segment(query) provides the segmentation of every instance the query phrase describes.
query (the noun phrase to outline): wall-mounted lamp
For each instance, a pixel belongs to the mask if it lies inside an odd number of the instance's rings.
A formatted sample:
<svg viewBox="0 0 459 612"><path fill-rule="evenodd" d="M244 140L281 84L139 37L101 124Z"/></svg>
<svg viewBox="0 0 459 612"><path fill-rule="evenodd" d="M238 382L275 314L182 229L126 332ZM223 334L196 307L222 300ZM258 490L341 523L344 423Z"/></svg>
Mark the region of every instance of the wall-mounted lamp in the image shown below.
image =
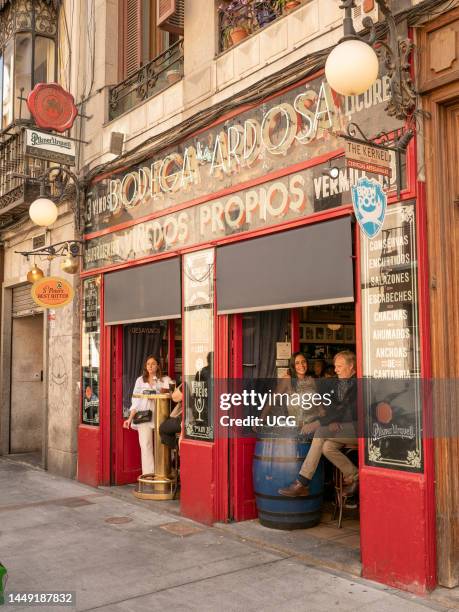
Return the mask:
<svg viewBox="0 0 459 612"><path fill-rule="evenodd" d="M322 175L328 176L332 179L337 179L339 176L339 169L336 165L332 165L332 160L330 159L328 163L327 167L322 170Z"/></svg>
<svg viewBox="0 0 459 612"><path fill-rule="evenodd" d="M410 71L409 56L413 48L413 43L408 39L401 39L398 34L396 22L386 0L375 0L386 21L388 34L387 41L376 39L375 25L370 17L366 17L362 22L365 28L370 29L370 34L367 40L357 34L354 27L352 17L352 9L356 7L355 0L341 0L341 7L345 12L343 23L343 36L336 47L332 50L327 59L325 67L325 72L327 80L332 89L343 95L358 95L364 93L377 79L379 67L378 54L382 56L390 82L390 98L386 108L387 114L402 120L406 119L415 108L416 100L416 95L411 78Z"/></svg>
<svg viewBox="0 0 459 612"><path fill-rule="evenodd" d="M49 227L56 221L58 214L58 210L56 205L51 199L40 197L29 206L29 215L32 221L37 225L43 227Z"/></svg>

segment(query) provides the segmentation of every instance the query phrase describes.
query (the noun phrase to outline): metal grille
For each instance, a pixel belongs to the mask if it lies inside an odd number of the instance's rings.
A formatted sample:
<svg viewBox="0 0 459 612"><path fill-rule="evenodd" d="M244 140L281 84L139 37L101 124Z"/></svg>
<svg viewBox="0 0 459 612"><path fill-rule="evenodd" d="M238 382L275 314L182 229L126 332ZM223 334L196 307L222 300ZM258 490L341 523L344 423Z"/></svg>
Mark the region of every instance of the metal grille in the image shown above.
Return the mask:
<svg viewBox="0 0 459 612"><path fill-rule="evenodd" d="M183 76L183 40L180 39L165 51L143 66L133 74L110 90L110 119L113 119L168 87Z"/></svg>
<svg viewBox="0 0 459 612"><path fill-rule="evenodd" d="M12 303L12 314L13 318L18 318L44 312L42 308L38 307L36 303L32 300L31 289L32 285L30 283L13 288Z"/></svg>

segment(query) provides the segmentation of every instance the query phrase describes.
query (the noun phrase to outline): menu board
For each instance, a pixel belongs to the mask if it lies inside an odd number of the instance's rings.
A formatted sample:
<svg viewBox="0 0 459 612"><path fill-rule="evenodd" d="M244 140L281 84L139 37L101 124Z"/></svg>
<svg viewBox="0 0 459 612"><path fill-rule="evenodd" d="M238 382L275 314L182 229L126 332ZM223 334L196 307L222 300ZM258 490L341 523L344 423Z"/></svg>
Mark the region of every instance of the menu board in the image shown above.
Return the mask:
<svg viewBox="0 0 459 612"><path fill-rule="evenodd" d="M184 323L183 327L184 337L185 423L185 437L211 441L214 436L212 401L214 327L214 249L208 249L187 254L183 257L184 291Z"/></svg>
<svg viewBox="0 0 459 612"><path fill-rule="evenodd" d="M415 202L389 205L381 232L371 239L361 235L361 266L364 402L366 414L365 428L366 440L365 460L367 465L418 472L423 470L422 436L422 415L420 393L420 356L419 339Z"/></svg>

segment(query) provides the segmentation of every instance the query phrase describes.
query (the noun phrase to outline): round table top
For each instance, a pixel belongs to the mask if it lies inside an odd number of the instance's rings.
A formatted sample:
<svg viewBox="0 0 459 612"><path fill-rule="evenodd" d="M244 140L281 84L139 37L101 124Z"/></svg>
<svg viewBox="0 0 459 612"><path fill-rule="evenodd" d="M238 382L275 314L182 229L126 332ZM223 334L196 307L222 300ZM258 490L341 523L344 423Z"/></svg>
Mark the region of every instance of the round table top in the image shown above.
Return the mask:
<svg viewBox="0 0 459 612"><path fill-rule="evenodd" d="M133 394L134 399L135 398L140 398L152 400L161 399L170 399L172 394L168 393L161 393L159 394Z"/></svg>

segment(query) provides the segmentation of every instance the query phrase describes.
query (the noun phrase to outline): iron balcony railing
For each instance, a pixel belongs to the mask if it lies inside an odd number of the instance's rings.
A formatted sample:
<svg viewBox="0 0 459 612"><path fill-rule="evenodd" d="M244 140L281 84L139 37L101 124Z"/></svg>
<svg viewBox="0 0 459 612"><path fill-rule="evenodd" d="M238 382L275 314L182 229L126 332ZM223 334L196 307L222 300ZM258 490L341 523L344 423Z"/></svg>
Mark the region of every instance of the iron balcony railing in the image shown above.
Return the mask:
<svg viewBox="0 0 459 612"><path fill-rule="evenodd" d="M28 206L26 196L31 186L26 184L23 179L15 175L26 175L35 178L40 177L49 166L49 162L26 156L24 151L25 141L25 130L21 128L15 133L3 133L0 142L0 228L15 220Z"/></svg>
<svg viewBox="0 0 459 612"><path fill-rule="evenodd" d="M300 6L305 4L306 0L223 0L218 4L219 40L219 51L221 52L238 43L251 34L267 26L280 17L291 12Z"/></svg>
<svg viewBox="0 0 459 612"><path fill-rule="evenodd" d="M110 90L109 103L109 119L114 119L132 108L163 90L179 80L183 77L183 39L180 39L165 51L143 66L136 72Z"/></svg>

